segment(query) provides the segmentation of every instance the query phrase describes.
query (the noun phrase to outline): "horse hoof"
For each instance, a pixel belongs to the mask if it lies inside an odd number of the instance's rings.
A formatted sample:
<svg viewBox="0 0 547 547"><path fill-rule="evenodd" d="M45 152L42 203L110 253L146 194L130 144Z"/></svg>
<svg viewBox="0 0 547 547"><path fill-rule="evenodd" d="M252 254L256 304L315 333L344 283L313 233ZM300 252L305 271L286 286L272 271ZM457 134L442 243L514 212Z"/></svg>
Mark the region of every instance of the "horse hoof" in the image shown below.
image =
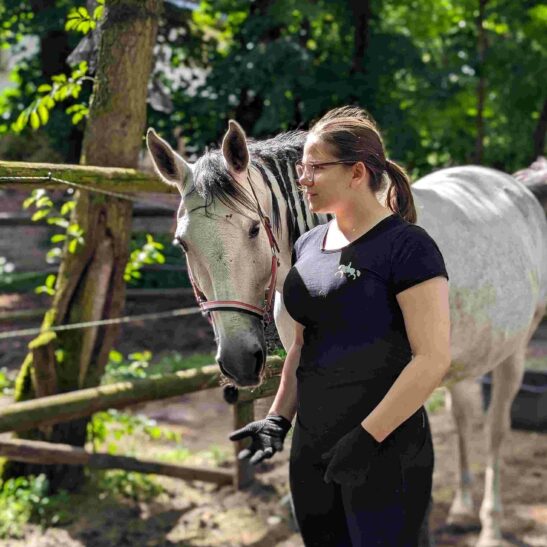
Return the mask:
<svg viewBox="0 0 547 547"><path fill-rule="evenodd" d="M466 511L451 511L446 520L447 525L452 528L456 528L464 530L470 530L479 527L480 530L480 520L478 516L474 513Z"/></svg>
<svg viewBox="0 0 547 547"><path fill-rule="evenodd" d="M489 531L483 530L480 535L475 547L507 547L508 544L504 541L502 537L500 532Z"/></svg>

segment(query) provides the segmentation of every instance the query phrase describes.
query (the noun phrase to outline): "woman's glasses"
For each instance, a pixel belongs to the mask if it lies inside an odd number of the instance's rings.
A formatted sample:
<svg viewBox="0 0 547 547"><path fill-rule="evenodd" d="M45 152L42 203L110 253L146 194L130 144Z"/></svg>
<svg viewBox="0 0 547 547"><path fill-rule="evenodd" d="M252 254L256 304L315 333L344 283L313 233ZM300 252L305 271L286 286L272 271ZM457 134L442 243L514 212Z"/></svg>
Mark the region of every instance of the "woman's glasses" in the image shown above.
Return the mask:
<svg viewBox="0 0 547 547"><path fill-rule="evenodd" d="M323 167L340 164L354 164L357 162L353 160L338 160L334 161L315 163L304 163L300 161L296 162L295 166L297 175L300 180L304 176L310 183L314 183L315 169L317 167Z"/></svg>

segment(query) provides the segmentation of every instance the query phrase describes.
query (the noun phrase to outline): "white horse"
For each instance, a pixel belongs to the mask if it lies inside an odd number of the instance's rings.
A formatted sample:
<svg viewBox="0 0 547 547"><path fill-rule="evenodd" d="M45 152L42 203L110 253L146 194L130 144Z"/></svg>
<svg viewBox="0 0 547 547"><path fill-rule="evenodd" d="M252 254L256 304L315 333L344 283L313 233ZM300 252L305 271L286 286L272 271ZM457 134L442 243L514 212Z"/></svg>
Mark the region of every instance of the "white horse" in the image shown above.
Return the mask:
<svg viewBox="0 0 547 547"><path fill-rule="evenodd" d="M467 385L490 370L493 374L493 390L486 421L487 458L484 496L479 514L482 527L479 542L481 546L501 545L500 446L510 427L510 407L523 378L526 346L545 312L547 304L547 225L545 205L523 184L510 175L483 167L469 166L444 169L425 177L411 186L418 217L417 223L431 234L443 254L450 279L451 345L452 363L443 383L450 390L459 443L459 485L449 513L449 521L458 522L463 518L476 517L472 500L468 446L471 421ZM301 151L305 135L295 133L260 143L249 142L239 125L231 121L220 151L209 152L192 165L185 161L150 129L147 141L157 172L166 183L177 186L182 196L178 217L176 238L186 250L187 262L202 298L209 301L218 348L217 359L223 372L239 385L255 385L260 382L266 354L260 313L265 289L271 281L275 255L279 260L275 285L275 322L284 347L289 350L295 325L283 306L282 287L291 263L292 245L305 220L312 218L308 210L301 218L295 219L299 196L294 176L290 178L290 187L283 195L270 184L275 162L281 172L283 164L292 164ZM241 193L248 196L247 206L238 212L225 200L214 200L215 188L225 196ZM268 236L262 214L278 220L275 232L279 253ZM263 162L265 151L272 148L274 163ZM545 197L544 180L534 188ZM313 220L321 224L328 219L318 214ZM285 172L295 172L292 165Z"/></svg>

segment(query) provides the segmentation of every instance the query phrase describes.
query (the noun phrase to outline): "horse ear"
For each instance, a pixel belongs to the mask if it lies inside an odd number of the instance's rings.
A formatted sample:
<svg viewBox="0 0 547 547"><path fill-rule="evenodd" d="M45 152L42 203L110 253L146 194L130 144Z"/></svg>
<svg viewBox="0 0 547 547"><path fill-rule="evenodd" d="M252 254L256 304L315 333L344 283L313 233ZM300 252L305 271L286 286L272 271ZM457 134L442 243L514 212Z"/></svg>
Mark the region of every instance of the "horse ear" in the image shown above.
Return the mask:
<svg viewBox="0 0 547 547"><path fill-rule="evenodd" d="M147 133L146 138L147 146L152 158L155 170L162 180L169 185L177 186L182 195L182 193L186 184L187 178L192 172L191 166L178 154L177 154L167 142L158 136L154 130L150 128Z"/></svg>
<svg viewBox="0 0 547 547"><path fill-rule="evenodd" d="M245 171L249 162L249 154L247 146L245 132L237 122L233 120L229 120L229 127L223 139L222 146L222 153L227 166L229 170L237 174Z"/></svg>

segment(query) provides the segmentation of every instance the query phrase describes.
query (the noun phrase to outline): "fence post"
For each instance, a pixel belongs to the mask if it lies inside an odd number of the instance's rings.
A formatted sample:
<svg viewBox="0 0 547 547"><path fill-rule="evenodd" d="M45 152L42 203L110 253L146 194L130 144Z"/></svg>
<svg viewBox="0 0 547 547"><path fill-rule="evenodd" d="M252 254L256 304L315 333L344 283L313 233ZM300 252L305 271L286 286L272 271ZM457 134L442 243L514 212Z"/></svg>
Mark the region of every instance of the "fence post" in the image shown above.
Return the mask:
<svg viewBox="0 0 547 547"><path fill-rule="evenodd" d="M254 470L248 459L241 461L237 459L237 454L249 443L248 439L234 442L235 458L234 485L235 490L240 490L252 482L254 478ZM254 420L254 400L236 403L233 410L234 424L234 430L243 427Z"/></svg>

